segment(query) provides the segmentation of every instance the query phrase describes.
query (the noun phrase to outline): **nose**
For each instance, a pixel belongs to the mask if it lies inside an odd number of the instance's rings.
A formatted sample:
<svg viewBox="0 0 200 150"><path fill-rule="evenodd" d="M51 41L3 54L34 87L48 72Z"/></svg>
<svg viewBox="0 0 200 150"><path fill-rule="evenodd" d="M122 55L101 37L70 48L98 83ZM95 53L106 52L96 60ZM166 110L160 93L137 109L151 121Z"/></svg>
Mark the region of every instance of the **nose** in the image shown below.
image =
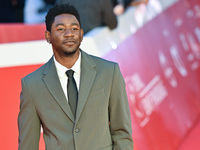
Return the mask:
<svg viewBox="0 0 200 150"><path fill-rule="evenodd" d="M73 36L72 30L69 29L68 28L64 34L64 36Z"/></svg>

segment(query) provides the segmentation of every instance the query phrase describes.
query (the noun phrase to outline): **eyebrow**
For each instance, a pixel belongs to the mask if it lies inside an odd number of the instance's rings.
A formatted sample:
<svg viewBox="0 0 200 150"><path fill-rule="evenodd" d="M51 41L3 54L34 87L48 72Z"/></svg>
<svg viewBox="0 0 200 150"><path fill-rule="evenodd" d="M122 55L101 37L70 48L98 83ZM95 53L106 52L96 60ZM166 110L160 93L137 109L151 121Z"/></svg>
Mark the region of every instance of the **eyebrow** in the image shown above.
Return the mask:
<svg viewBox="0 0 200 150"><path fill-rule="evenodd" d="M60 26L64 26L64 24L63 23L58 23L55 25L56 27L62 25Z"/></svg>
<svg viewBox="0 0 200 150"><path fill-rule="evenodd" d="M65 24L63 23L58 23L55 25L56 27L62 25L60 26L65 26ZM77 23L73 23L70 25L74 26L72 25L81 26Z"/></svg>

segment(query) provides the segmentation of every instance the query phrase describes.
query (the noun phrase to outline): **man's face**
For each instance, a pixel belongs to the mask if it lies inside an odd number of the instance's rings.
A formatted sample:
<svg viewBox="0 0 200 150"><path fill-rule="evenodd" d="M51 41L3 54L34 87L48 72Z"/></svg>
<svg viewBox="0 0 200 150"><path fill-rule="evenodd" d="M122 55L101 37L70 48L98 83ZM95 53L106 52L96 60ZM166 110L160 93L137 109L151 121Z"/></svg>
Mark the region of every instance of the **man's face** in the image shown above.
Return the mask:
<svg viewBox="0 0 200 150"><path fill-rule="evenodd" d="M66 56L70 56L78 52L83 36L83 31L80 27L80 25L76 17L70 14L63 14L56 16L53 23L51 28L51 32L47 31L46 32L46 39L49 40L52 44L53 49L55 57L57 54L59 57Z"/></svg>

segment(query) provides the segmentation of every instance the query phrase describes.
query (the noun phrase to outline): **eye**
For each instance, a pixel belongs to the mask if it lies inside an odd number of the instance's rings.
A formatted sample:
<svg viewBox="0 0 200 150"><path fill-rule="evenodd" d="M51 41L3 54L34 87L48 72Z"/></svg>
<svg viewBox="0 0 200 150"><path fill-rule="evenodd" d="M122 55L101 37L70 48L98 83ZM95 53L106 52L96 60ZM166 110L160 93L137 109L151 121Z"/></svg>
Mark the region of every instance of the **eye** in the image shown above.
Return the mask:
<svg viewBox="0 0 200 150"><path fill-rule="evenodd" d="M75 31L79 29L77 27L73 27L72 30Z"/></svg>
<svg viewBox="0 0 200 150"><path fill-rule="evenodd" d="M65 28L57 28L57 31L65 31Z"/></svg>

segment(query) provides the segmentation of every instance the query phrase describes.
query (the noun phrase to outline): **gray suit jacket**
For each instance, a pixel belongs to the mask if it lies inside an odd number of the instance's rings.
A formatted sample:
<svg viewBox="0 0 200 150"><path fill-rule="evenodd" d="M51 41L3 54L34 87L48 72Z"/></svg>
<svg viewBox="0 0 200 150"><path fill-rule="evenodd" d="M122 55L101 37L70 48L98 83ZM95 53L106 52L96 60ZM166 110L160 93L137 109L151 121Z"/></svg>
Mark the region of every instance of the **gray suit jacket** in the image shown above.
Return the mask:
<svg viewBox="0 0 200 150"><path fill-rule="evenodd" d="M133 150L132 133L131 128L131 121L128 103L126 94L124 81L117 64L89 55L82 51L80 85L77 110L77 115L75 120L69 105L68 104L61 86L56 70L54 62L52 58L44 65L37 70L22 79L22 91L20 97L21 101L20 106L20 110L18 118L19 136L19 150L38 150L41 124L43 129L45 144L47 150L126 150Z"/></svg>

